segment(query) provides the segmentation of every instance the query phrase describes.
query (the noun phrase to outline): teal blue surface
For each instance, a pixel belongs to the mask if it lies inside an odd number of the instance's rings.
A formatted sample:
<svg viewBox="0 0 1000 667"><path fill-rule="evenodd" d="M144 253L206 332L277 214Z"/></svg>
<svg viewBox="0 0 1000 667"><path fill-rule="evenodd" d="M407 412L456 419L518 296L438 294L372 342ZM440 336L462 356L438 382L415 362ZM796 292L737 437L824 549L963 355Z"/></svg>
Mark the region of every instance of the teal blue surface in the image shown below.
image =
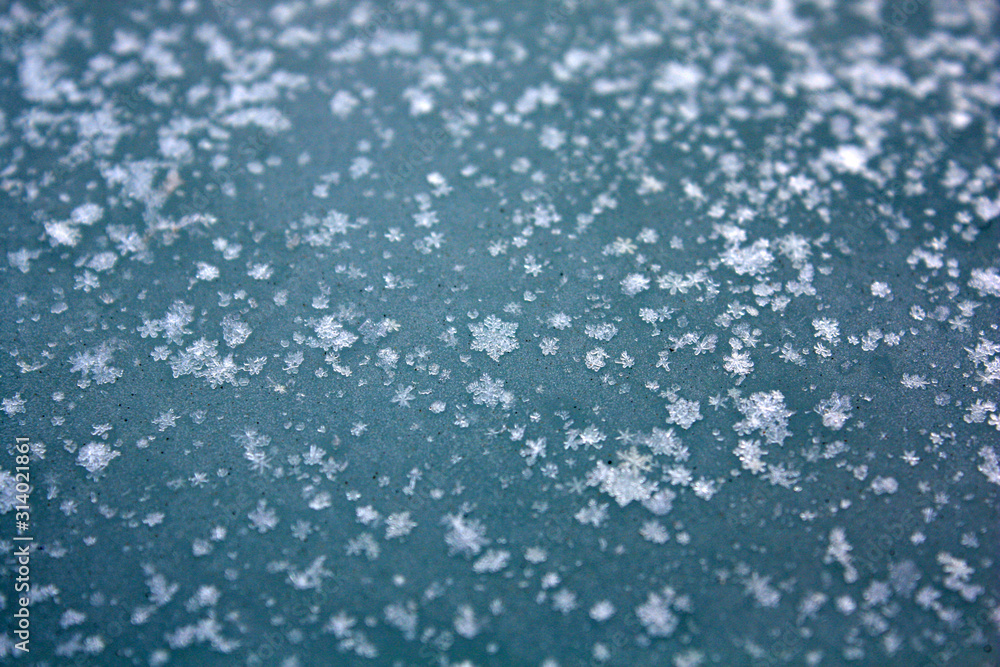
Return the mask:
<svg viewBox="0 0 1000 667"><path fill-rule="evenodd" d="M0 663L40 665L673 665L996 665L999 650L1000 316L997 3L936 1L719 3L247 2L17 3L0 12L0 274L4 317L0 326ZM18 637L18 553L29 543L30 630Z"/></svg>

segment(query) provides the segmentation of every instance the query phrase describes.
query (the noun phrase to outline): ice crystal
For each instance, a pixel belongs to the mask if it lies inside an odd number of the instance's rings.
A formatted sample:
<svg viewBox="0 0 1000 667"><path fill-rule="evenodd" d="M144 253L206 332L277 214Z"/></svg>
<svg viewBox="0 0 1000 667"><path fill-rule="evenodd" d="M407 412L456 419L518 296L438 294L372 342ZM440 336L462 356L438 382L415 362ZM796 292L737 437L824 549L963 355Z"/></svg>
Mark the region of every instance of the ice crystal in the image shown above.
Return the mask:
<svg viewBox="0 0 1000 667"><path fill-rule="evenodd" d="M518 327L517 323L504 322L493 315L489 315L480 324L470 324L469 328L473 335L474 339L471 345L472 350L486 352L489 357L498 363L501 356L518 348L519 344L515 337L515 333Z"/></svg>

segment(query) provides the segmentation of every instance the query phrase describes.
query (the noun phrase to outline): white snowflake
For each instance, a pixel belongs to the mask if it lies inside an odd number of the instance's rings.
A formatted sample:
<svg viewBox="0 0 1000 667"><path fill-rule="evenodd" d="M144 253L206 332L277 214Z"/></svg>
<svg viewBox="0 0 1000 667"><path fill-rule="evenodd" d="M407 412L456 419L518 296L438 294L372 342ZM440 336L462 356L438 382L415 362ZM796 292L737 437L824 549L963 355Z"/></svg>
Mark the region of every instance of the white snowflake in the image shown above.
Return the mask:
<svg viewBox="0 0 1000 667"><path fill-rule="evenodd" d="M550 315L547 320L548 327L560 330L564 330L572 326L572 321L570 316L562 312L558 312Z"/></svg>
<svg viewBox="0 0 1000 667"><path fill-rule="evenodd" d="M613 323L607 322L603 322L598 324L590 324L585 327L585 332L588 337L605 342L609 341L618 333L618 329Z"/></svg>
<svg viewBox="0 0 1000 667"><path fill-rule="evenodd" d="M690 428L695 422L702 419L700 411L700 402L679 398L667 406L669 417L665 420L669 423L675 424L686 430Z"/></svg>
<svg viewBox="0 0 1000 667"><path fill-rule="evenodd" d="M24 413L26 401L21 396L20 391L12 397L3 399L2 408L8 417L13 417L15 414Z"/></svg>
<svg viewBox="0 0 1000 667"><path fill-rule="evenodd" d="M623 293L627 296L634 296L639 293L648 289L650 284L650 279L645 275L637 273L633 273L626 276L621 282L621 288Z"/></svg>
<svg viewBox="0 0 1000 667"><path fill-rule="evenodd" d="M976 289L980 296L984 296L988 295L996 297L1000 297L1000 274L995 266L984 269L973 269L971 273L971 277L968 283L969 287Z"/></svg>
<svg viewBox="0 0 1000 667"><path fill-rule="evenodd" d="M754 365L748 352L738 352L734 351L731 355L724 357L724 369L728 372L739 377L741 382L753 369Z"/></svg>
<svg viewBox="0 0 1000 667"><path fill-rule="evenodd" d="M756 392L747 399L740 399L736 405L746 418L733 427L739 435L746 435L758 429L764 436L767 443L781 445L787 437L791 435L787 428L788 418L795 413L786 409L783 395L779 390L770 392Z"/></svg>
<svg viewBox="0 0 1000 667"><path fill-rule="evenodd" d="M823 425L833 430L840 430L845 424L850 417L850 413L852 409L851 401L849 396L843 396L836 392L834 392L829 399L825 399L818 404L815 409L816 413L822 417Z"/></svg>
<svg viewBox="0 0 1000 667"><path fill-rule="evenodd" d="M256 509L248 514L248 517L251 521L251 526L261 533L265 533L275 528L278 523L278 518L276 513L273 509L268 507L266 500L259 500Z"/></svg>
<svg viewBox="0 0 1000 667"><path fill-rule="evenodd" d="M386 519L386 539L390 539L404 536L409 534L417 525L410 517L410 512L403 512L390 514Z"/></svg>
<svg viewBox="0 0 1000 667"><path fill-rule="evenodd" d="M445 537L445 541L449 548L449 555L459 554L469 557L476 555L491 541L485 537L485 528L479 520L467 518L461 514L455 515L449 514L444 517L442 522L449 527Z"/></svg>
<svg viewBox="0 0 1000 667"><path fill-rule="evenodd" d="M605 361L609 356L607 352L601 347L597 347L587 353L585 357L585 364L587 368L593 371L598 371L606 365Z"/></svg>
<svg viewBox="0 0 1000 667"><path fill-rule="evenodd" d="M390 399L392 403L396 403L401 407L407 408L415 398L412 393L415 386L412 385L405 386L401 385L398 385L397 389L392 399Z"/></svg>
<svg viewBox="0 0 1000 667"><path fill-rule="evenodd" d="M498 363L501 356L518 348L519 344L514 336L518 327L517 323L505 322L492 315L488 315L481 324L470 324L469 328L473 335L474 339L471 345L472 350L486 352L489 357Z"/></svg>
<svg viewBox="0 0 1000 667"><path fill-rule="evenodd" d="M543 337L540 343L540 348L543 356L554 355L558 352L559 347L558 346L559 338Z"/></svg>
<svg viewBox="0 0 1000 667"><path fill-rule="evenodd" d="M77 458L77 464L83 467L92 475L97 474L105 469L111 460L121 455L119 451L112 450L106 443L100 442L90 442L79 450Z"/></svg>
<svg viewBox="0 0 1000 667"><path fill-rule="evenodd" d="M110 343L106 342L95 348L76 353L69 359L72 364L69 372L81 372L82 378L77 384L83 388L89 386L91 378L99 385L108 383L112 384L122 375L123 371L109 365L113 360L113 349Z"/></svg>
<svg viewBox="0 0 1000 667"><path fill-rule="evenodd" d="M512 392L504 390L504 380L494 380L489 375L484 373L478 380L467 385L466 390L473 394L473 402L477 404L483 404L491 408L496 407L499 403L504 409L508 409L514 404L514 396Z"/></svg>
<svg viewBox="0 0 1000 667"><path fill-rule="evenodd" d="M691 605L688 596L678 596L672 587L666 586L659 592L652 592L648 593L647 601L635 609L636 615L645 628L648 635L656 637L664 637L672 635L677 628L680 619L675 611L690 611Z"/></svg>

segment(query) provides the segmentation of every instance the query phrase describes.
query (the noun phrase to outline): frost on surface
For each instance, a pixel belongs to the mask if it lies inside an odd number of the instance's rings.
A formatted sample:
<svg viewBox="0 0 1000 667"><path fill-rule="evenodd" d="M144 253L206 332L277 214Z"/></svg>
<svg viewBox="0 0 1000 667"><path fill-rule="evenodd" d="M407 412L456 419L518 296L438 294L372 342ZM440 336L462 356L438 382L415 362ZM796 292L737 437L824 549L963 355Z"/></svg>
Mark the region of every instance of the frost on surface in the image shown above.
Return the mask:
<svg viewBox="0 0 1000 667"><path fill-rule="evenodd" d="M30 513L32 656L40 664L211 664L660 665L982 665L1000 650L1000 529L994 512L1000 501L1000 132L1000 12L989 2L790 3L786 2L245 2L71 3L49 0L0 7L0 195L3 221L0 404L7 458L0 462L0 566L12 574L23 513ZM14 626L0 630L0 664L18 663ZM12 612L19 597L2 590L0 606Z"/></svg>

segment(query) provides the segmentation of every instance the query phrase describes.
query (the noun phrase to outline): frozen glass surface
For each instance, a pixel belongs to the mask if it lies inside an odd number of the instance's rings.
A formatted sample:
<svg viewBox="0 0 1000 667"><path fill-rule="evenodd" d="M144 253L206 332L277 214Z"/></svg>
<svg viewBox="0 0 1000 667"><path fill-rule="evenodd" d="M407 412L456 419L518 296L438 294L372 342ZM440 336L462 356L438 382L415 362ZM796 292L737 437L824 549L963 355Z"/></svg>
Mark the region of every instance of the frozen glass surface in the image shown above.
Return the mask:
<svg viewBox="0 0 1000 667"><path fill-rule="evenodd" d="M0 663L43 665L637 665L982 666L999 664L1000 198L1000 47L997 3L902 0L850 2L513 2L164 1L160 2L14 2L0 12L0 299L0 400Z"/></svg>

